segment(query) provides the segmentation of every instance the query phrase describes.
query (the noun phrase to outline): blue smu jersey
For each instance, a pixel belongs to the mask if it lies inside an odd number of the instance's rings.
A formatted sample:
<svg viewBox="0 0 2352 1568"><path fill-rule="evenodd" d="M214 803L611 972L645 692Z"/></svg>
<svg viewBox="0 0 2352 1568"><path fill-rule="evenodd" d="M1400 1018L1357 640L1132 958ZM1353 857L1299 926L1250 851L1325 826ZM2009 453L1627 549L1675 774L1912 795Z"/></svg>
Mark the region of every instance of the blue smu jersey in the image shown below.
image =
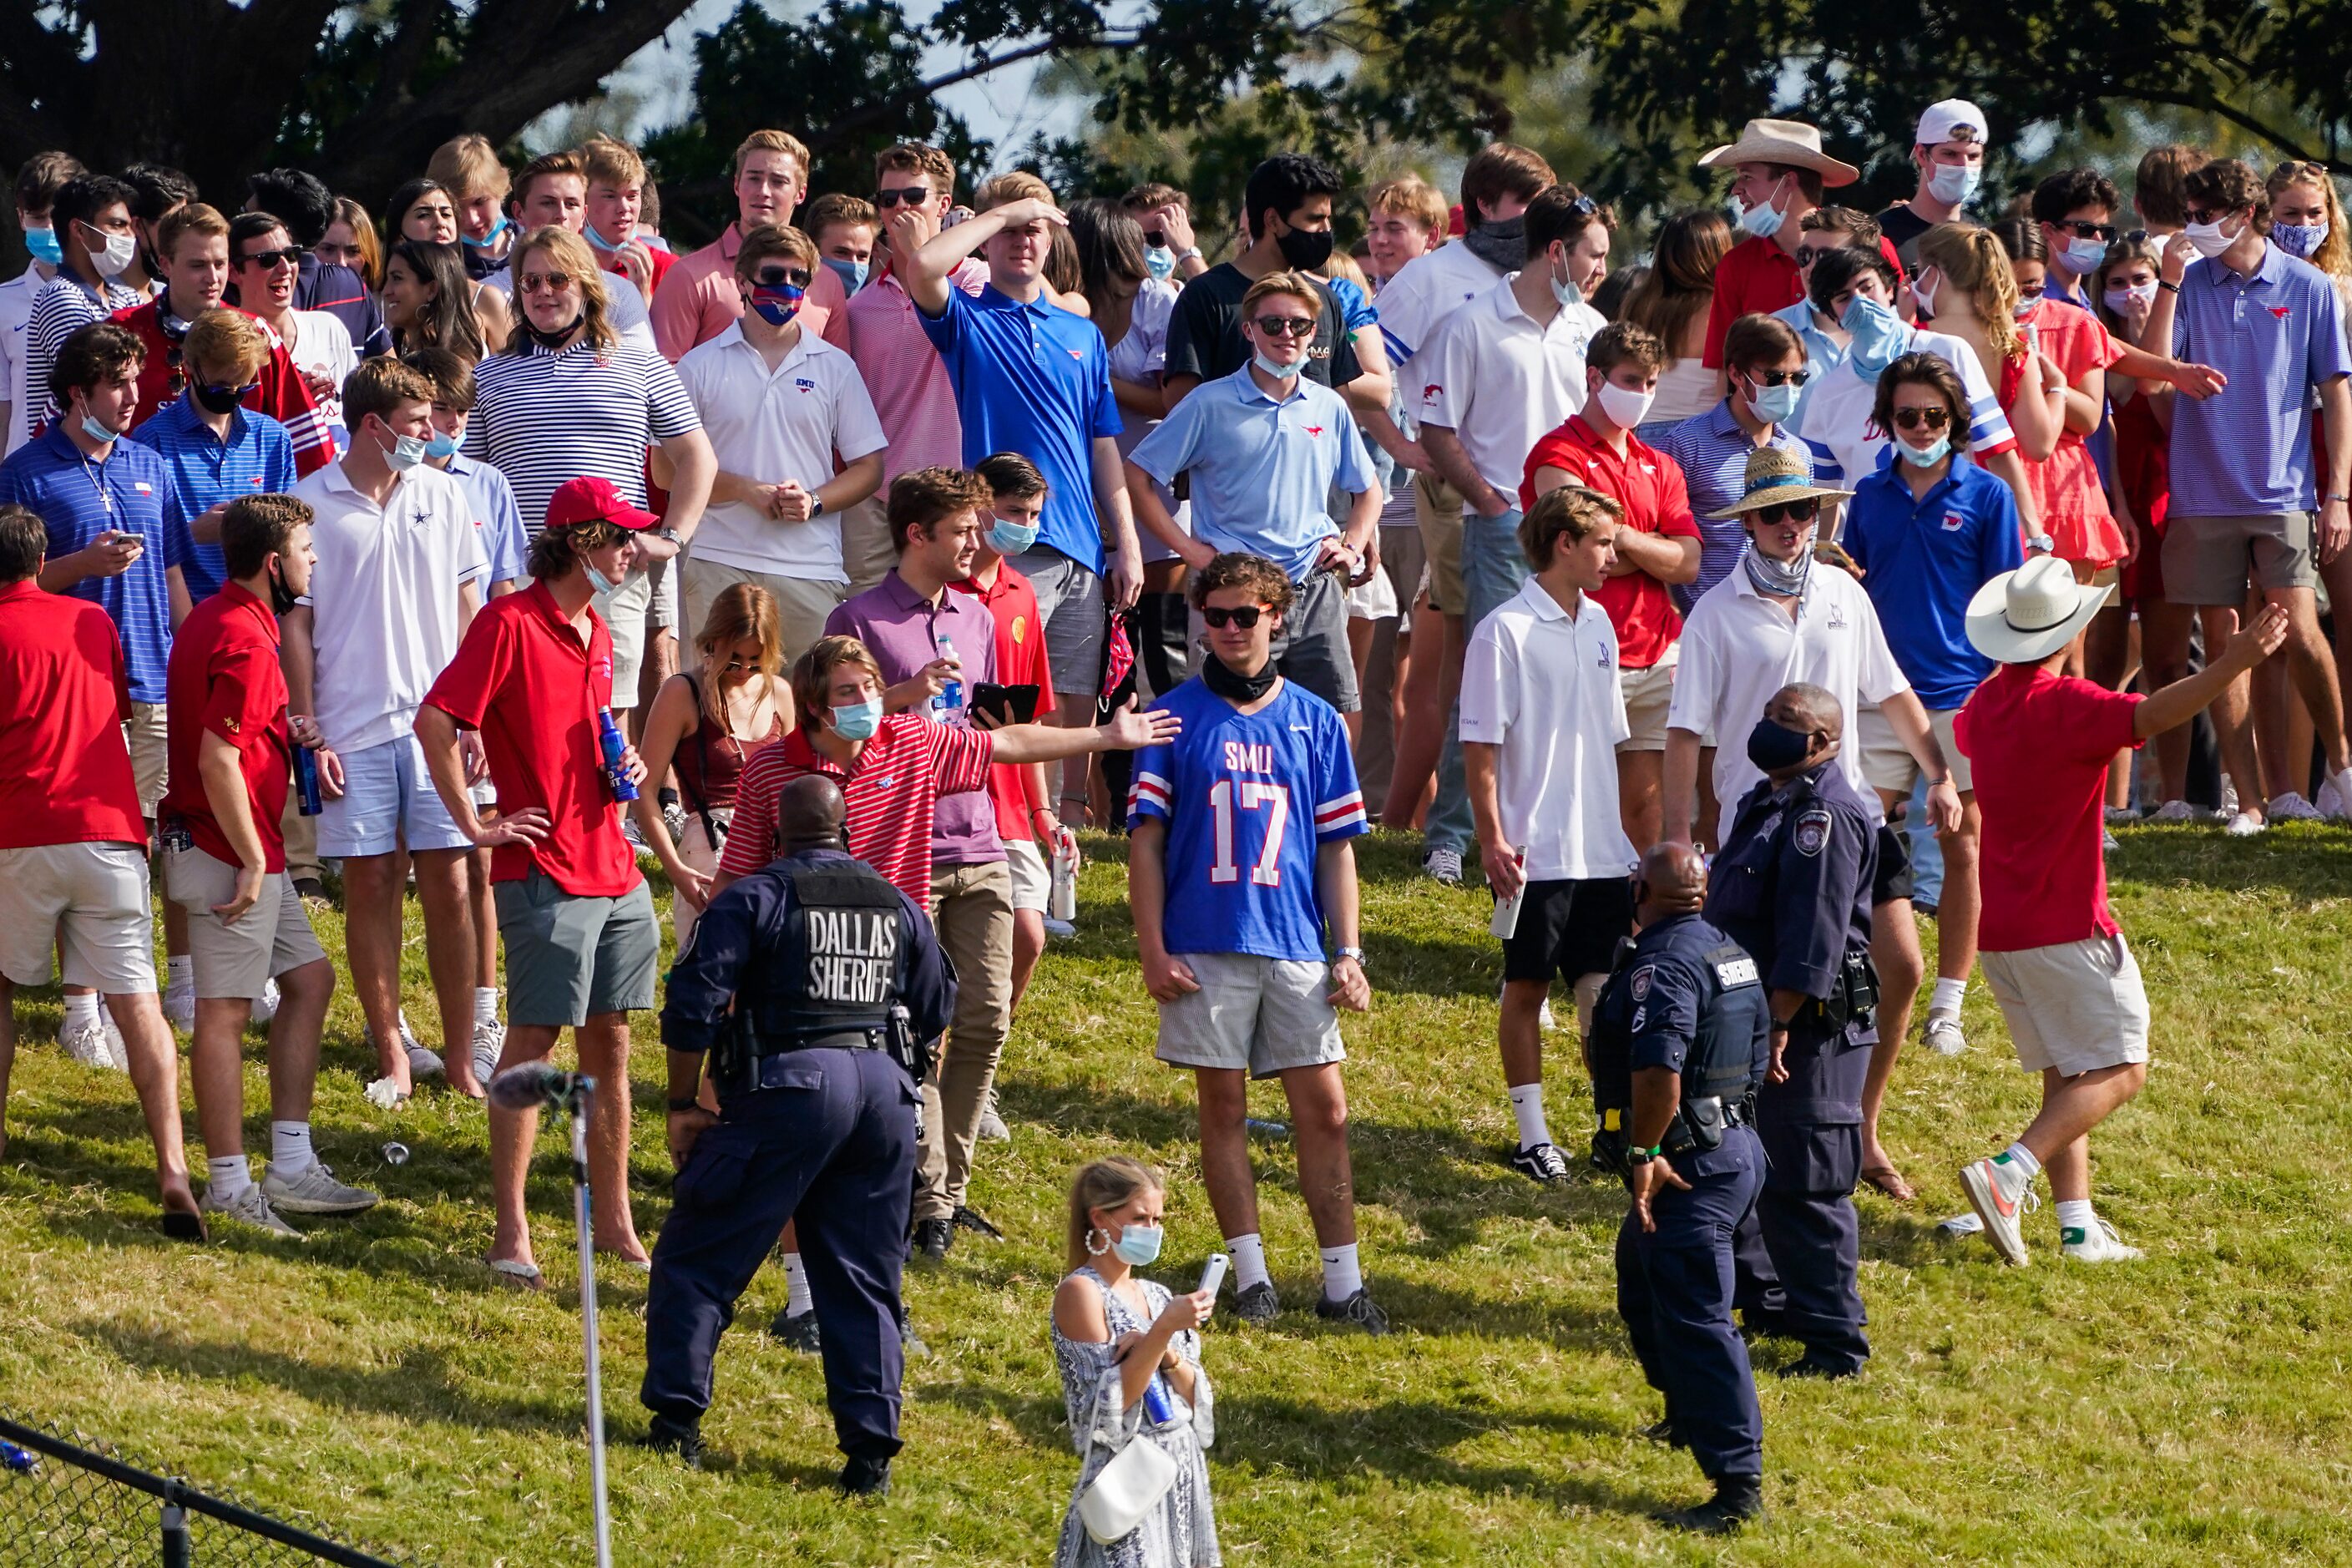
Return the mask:
<svg viewBox="0 0 2352 1568"><path fill-rule="evenodd" d="M1231 952L1318 963L1325 956L1317 868L1318 845L1370 831L1343 721L1331 706L1289 680L1266 708L1245 716L1195 679L1178 687L1157 705L1181 717L1183 727L1176 742L1137 753L1128 817L1129 828L1147 815L1167 820L1165 944L1171 953Z"/></svg>

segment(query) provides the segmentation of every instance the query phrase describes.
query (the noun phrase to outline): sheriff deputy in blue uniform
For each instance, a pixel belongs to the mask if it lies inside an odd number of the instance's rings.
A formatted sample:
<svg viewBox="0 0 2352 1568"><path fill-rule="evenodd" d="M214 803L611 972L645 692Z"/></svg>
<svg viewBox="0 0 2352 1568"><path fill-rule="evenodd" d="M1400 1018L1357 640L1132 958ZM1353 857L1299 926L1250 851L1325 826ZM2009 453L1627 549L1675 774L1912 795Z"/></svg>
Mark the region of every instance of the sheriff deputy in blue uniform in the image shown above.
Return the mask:
<svg viewBox="0 0 2352 1568"><path fill-rule="evenodd" d="M1611 976L1595 1008L1591 1062L1599 1106L1620 1111L1630 1138L1626 1180L1633 1201L1617 1240L1618 1306L1647 1379L1665 1398L1666 1416L1650 1435L1688 1448L1717 1490L1709 1502L1661 1516L1672 1527L1726 1534L1761 1516L1762 1420L1747 1348L1733 1322L1734 1237L1752 1213L1764 1180L1765 1156L1753 1126L1756 1091L1769 1064L1770 1013L1754 959L1702 915L1707 876L1705 860L1689 844L1667 841L1643 854L1634 879L1638 936Z"/></svg>
<svg viewBox="0 0 2352 1568"><path fill-rule="evenodd" d="M1842 1378L1857 1373L1870 1353L1857 1280L1859 1234L1851 1194L1859 1174L1863 1091L1874 1030L1876 983L1869 954L1873 888L1877 858L1875 814L1833 764L1843 742L1843 713L1833 694L1817 686L1793 683L1776 693L1747 740L1748 755L1767 776L1741 800L1712 869L1706 916L1754 957L1770 1001L1770 1066L1759 1097L1758 1131L1769 1163L1756 1212L1762 1247L1740 1246L1744 1300L1778 1295L1784 1301L1768 1326L1804 1343L1804 1353L1782 1375Z"/></svg>
<svg viewBox="0 0 2352 1568"><path fill-rule="evenodd" d="M648 1442L698 1463L716 1343L786 1219L794 1219L818 1323L828 1404L845 1460L840 1484L852 1494L886 1494L898 1436L902 1367L899 1296L917 1144L920 1042L938 1037L953 1016L955 981L925 912L869 867L845 853L844 798L831 780L809 774L784 785L777 810L782 858L713 898L673 969L661 1020L668 1063L668 1133L677 1201L655 1248L646 1309L647 1365L640 1399L654 1414ZM708 1058L721 1110L714 1117L695 1100Z"/></svg>

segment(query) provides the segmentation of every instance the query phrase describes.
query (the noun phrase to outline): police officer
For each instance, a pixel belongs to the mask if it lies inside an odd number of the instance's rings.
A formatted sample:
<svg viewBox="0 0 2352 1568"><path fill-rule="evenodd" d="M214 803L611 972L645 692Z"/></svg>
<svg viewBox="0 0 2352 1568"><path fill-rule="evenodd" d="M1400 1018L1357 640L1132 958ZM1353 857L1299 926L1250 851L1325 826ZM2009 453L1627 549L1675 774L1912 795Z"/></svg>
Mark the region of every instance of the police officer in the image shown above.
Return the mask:
<svg viewBox="0 0 2352 1568"><path fill-rule="evenodd" d="M1818 686L1793 683L1776 693L1748 738L1748 755L1766 776L1741 800L1714 865L1705 913L1754 957L1770 998L1772 1061L1759 1097L1758 1129L1768 1162L1756 1213L1761 1245L1740 1247L1746 1300L1776 1286L1784 1301L1774 1328L1802 1342L1806 1351L1782 1375L1840 1378L1857 1373L1870 1352L1857 1283L1859 1234L1851 1198L1861 1161L1861 1102L1874 1031L1875 979L1869 957L1872 889L1878 858L1874 814L1834 763L1842 744L1843 713L1834 695Z"/></svg>
<svg viewBox="0 0 2352 1568"><path fill-rule="evenodd" d="M1598 1101L1620 1112L1632 1142L1625 1170L1633 1204L1617 1240L1618 1304L1646 1379L1665 1396L1666 1417L1651 1434L1688 1448L1717 1489L1710 1502L1661 1516L1672 1527L1724 1534L1761 1515L1762 1421L1747 1349L1732 1321L1734 1233L1749 1217L1764 1178L1764 1155L1753 1128L1754 1093L1768 1066L1769 1011L1754 960L1700 913L1707 887L1705 861L1688 844L1664 841L1644 853L1634 879L1638 938L1612 974L1594 1010L1591 1064Z"/></svg>
<svg viewBox="0 0 2352 1568"><path fill-rule="evenodd" d="M673 969L661 1023L668 1057L668 1133L677 1202L655 1247L646 1311L647 1364L640 1399L654 1415L648 1441L697 1464L717 1342L784 1222L794 1217L820 1331L822 1361L849 1493L886 1494L898 1436L902 1362L899 1297L917 1138L920 1042L937 1037L952 1017L955 981L923 910L845 850L844 798L831 780L807 774L784 785L777 811L782 858L714 897ZM707 1056L721 1107L716 1118L696 1102Z"/></svg>

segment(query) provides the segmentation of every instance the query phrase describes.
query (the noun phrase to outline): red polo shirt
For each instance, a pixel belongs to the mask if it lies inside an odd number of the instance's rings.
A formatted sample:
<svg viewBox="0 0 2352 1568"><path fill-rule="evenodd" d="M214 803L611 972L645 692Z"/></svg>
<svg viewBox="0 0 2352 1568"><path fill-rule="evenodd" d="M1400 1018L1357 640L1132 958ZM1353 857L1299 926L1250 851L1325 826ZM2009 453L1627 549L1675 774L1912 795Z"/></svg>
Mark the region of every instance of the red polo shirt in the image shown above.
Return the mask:
<svg viewBox="0 0 2352 1568"><path fill-rule="evenodd" d="M167 670L168 789L163 805L183 820L197 848L234 867L240 859L218 823L198 772L202 735L215 733L237 751L255 828L265 853L265 871L274 874L286 870L281 823L289 784L291 739L287 716L288 690L279 662L279 626L268 605L232 581L195 607L174 635Z"/></svg>
<svg viewBox="0 0 2352 1568"><path fill-rule="evenodd" d="M1670 538L1698 540L1702 537L1689 502L1685 475L1674 459L1626 433L1622 458L1605 446L1580 414L1539 440L1528 458L1519 496L1523 512L1535 505L1534 476L1539 468L1561 468L1581 485L1616 500L1624 510L1622 526ZM1612 577L1591 596L1604 607L1618 636L1622 668L1639 670L1657 664L1678 637L1683 623L1663 582L1639 570Z"/></svg>
<svg viewBox="0 0 2352 1568"><path fill-rule="evenodd" d="M32 579L0 585L0 848L22 848L82 842L146 844L146 835L122 726L131 712L121 641L110 618L97 604L74 596L44 593Z"/></svg>
<svg viewBox="0 0 2352 1568"><path fill-rule="evenodd" d="M1775 240L1748 237L1734 246L1717 266L1702 361L1709 368L1722 368L1725 338L1731 323L1748 313L1769 313L1795 303L1805 296L1795 258ZM1881 237L1880 252L1895 268L1899 285L1906 274L1893 247Z"/></svg>
<svg viewBox="0 0 2352 1568"><path fill-rule="evenodd" d="M243 398L243 407L270 416L286 426L293 449L298 475L307 476L337 456L332 438L301 374L278 334L263 323L263 332L270 346L253 390ZM116 314L112 320L138 335L146 353L137 382L139 400L133 428L180 395L173 384L174 368L185 371L177 361L178 344L163 333L161 297Z"/></svg>
<svg viewBox="0 0 2352 1568"><path fill-rule="evenodd" d="M807 731L797 728L782 742L754 753L745 765L720 869L734 877L748 876L775 859L776 807L782 787L794 777L814 773L834 779L845 796L849 851L928 910L930 900L933 814L939 795L981 790L987 785L994 742L988 732L934 722L912 713L888 714L846 771L813 748Z"/></svg>
<svg viewBox="0 0 2352 1568"><path fill-rule="evenodd" d="M493 881L521 880L535 865L569 895L616 899L641 881L605 782L597 741L597 714L612 701L613 656L610 630L592 608L584 641L542 582L525 589L493 600L475 616L454 658L425 698L465 727L480 730L502 814L541 806L549 816L549 837L531 846L501 845L494 851Z"/></svg>
<svg viewBox="0 0 2352 1568"><path fill-rule="evenodd" d="M951 584L955 590L977 597L991 613L995 627L995 667L999 682L1007 686L1034 684L1040 688L1036 716L1041 719L1056 706L1036 600L1031 583L1007 561L1002 561L993 584L983 586L971 578ZM992 764L989 789L995 809L1000 837L1008 843L1034 841L1033 812L1052 804L1049 800L1033 797L1027 764Z"/></svg>

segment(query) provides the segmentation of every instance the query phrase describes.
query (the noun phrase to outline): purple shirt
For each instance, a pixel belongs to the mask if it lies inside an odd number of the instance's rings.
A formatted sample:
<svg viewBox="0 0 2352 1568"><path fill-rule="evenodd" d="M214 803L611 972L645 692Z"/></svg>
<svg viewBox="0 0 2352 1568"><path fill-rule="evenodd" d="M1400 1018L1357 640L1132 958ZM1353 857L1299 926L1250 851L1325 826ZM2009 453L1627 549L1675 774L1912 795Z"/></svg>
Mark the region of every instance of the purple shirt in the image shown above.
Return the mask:
<svg viewBox="0 0 2352 1568"><path fill-rule="evenodd" d="M889 685L907 680L951 647L962 667L961 690L942 721L966 726L973 685L996 681L994 618L975 596L943 589L936 604L922 599L895 571L875 587L839 605L827 617L824 634L855 636L873 653ZM1006 859L989 793L982 790L940 795L935 808L931 858L934 867L981 864Z"/></svg>
<svg viewBox="0 0 2352 1568"><path fill-rule="evenodd" d="M2209 400L2177 399L2170 438L2170 516L2246 517L2313 510L2317 506L2317 473L2313 462L2311 407L2316 388L2352 371L2340 301L2325 273L2268 243L2253 274L2242 279L2216 258L2197 260L2186 269L2176 302L2173 351L2182 360L2210 364L2228 375L2228 387Z"/></svg>

